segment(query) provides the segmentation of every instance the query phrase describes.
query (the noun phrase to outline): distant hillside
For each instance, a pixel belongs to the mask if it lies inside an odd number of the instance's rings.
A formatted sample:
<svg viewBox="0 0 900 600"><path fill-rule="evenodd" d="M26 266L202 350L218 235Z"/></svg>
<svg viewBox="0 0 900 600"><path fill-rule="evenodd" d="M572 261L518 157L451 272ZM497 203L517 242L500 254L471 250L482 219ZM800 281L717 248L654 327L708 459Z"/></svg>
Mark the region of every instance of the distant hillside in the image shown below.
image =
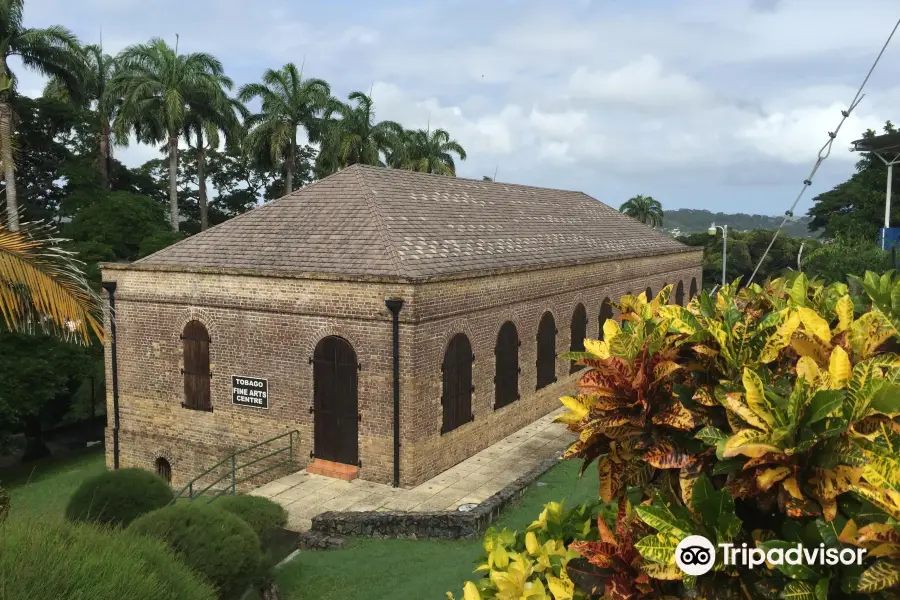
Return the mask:
<svg viewBox="0 0 900 600"><path fill-rule="evenodd" d="M718 225L726 225L730 228L741 231L760 229L776 229L781 222L782 217L758 215L715 213L705 210L687 209L665 210L663 228L668 231L678 229L680 234L698 233L706 230L713 221ZM782 232L792 237L818 237L818 233L814 234L807 229L810 217L800 217L789 221L784 228Z"/></svg>

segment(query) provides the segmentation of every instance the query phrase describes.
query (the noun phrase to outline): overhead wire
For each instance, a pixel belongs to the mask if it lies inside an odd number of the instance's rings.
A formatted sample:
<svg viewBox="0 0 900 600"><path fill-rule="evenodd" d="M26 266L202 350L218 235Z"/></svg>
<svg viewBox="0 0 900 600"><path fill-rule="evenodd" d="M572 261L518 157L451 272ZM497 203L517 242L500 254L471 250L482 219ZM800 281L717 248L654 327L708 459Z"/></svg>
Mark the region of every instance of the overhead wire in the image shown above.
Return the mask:
<svg viewBox="0 0 900 600"><path fill-rule="evenodd" d="M842 118L833 132L828 132L829 139L820 150L816 161L809 175L803 182L802 188L790 208L785 212L785 216L775 232L767 248L757 264L746 285L750 285L753 281L763 263L767 257L777 238L787 221L793 216L794 210L806 191L811 185L813 179L822 163L830 154L835 139L844 123L865 96L862 92L900 25L899 18L854 96L847 109L841 111Z"/></svg>

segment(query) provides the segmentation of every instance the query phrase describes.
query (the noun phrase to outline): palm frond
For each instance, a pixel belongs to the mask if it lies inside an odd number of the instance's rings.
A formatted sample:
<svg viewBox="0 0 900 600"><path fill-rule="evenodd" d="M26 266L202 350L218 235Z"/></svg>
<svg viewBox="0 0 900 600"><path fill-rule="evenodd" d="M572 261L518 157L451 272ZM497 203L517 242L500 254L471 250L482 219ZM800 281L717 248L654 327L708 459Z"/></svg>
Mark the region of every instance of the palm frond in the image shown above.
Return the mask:
<svg viewBox="0 0 900 600"><path fill-rule="evenodd" d="M81 263L74 258L73 254L62 249L52 226L38 223L23 223L18 232L11 232L0 222L0 310L7 328L16 331L32 331L39 329L90 344L91 334L103 340L102 315L102 300L89 286L81 270Z"/></svg>

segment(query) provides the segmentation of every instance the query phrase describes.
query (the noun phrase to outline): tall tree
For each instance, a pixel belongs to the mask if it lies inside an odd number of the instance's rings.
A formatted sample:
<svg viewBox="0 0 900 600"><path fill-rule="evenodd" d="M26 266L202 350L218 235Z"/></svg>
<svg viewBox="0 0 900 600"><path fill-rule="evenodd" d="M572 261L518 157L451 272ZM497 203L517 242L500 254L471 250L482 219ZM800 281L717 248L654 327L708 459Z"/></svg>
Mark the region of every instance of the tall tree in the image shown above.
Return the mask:
<svg viewBox="0 0 900 600"><path fill-rule="evenodd" d="M61 26L52 26L45 28L26 28L23 23L24 0L0 0L0 161L3 167L7 204L7 230L15 232L19 230L19 218L15 179L13 124L14 117L13 100L15 89L15 75L10 69L8 62L10 57L18 56L25 67L46 76L59 78L69 89L76 90L80 84L82 52L76 37L67 29Z"/></svg>
<svg viewBox="0 0 900 600"><path fill-rule="evenodd" d="M179 220L177 180L179 155L178 143L186 128L192 108L213 112L226 113L230 102L225 90L232 88L232 81L224 75L222 64L218 59L207 53L178 54L177 45L174 49L161 39L155 38L148 43L129 46L118 56L118 68L106 91L110 97L122 99L113 129L119 144L127 144L129 133L134 132L139 141L152 142L165 142L168 147L170 220L173 231L179 231Z"/></svg>
<svg viewBox="0 0 900 600"><path fill-rule="evenodd" d="M887 183L887 169L883 161L870 153L862 153L860 160L856 164L856 171L848 180L837 185L832 189L813 198L814 204L807 214L813 218L808 227L812 231L821 231L826 238L865 238L873 241L879 239L879 232L884 223L884 217ZM891 212L891 222L896 226L900 220L900 202L892 201ZM896 200L900 194L900 177L894 175L891 193ZM897 133L895 126L888 120L883 127L883 134ZM869 130L863 133L863 138L870 138L878 135L875 131Z"/></svg>
<svg viewBox="0 0 900 600"><path fill-rule="evenodd" d="M69 101L85 111L87 118L96 129L97 137L97 166L102 186L108 189L110 185L110 173L113 169L113 158L111 133L111 127L118 102L117 98L110 97L105 91L114 75L116 64L115 58L103 52L102 47L98 45L88 45L83 47L81 55L83 62L80 66L81 80L78 90L72 90L58 77L51 78L45 89L44 96Z"/></svg>
<svg viewBox="0 0 900 600"><path fill-rule="evenodd" d="M333 101L328 108L323 127L324 131L321 150L317 162L317 171L320 176L329 174L353 164L384 166L383 155L387 155L402 137L404 129L397 123L392 121L375 122L374 99L362 92L356 91L349 94L348 101L356 105Z"/></svg>
<svg viewBox="0 0 900 600"><path fill-rule="evenodd" d="M292 193L298 146L297 137L298 129L303 128L311 141L319 141L320 135L319 116L330 101L330 87L323 79L304 79L294 63L287 63L279 70L266 69L261 83L246 84L239 89L238 96L241 101L248 102L256 98L261 100L261 111L247 118L245 123L249 131L245 140L245 148L258 160L267 156L274 168L282 168L285 178L285 194Z"/></svg>
<svg viewBox="0 0 900 600"><path fill-rule="evenodd" d="M393 166L420 172L456 176L456 166L453 154L457 155L461 161L466 159L466 152L457 141L452 139L447 131L442 129L428 130L420 130L404 131L398 149L392 150L392 154L397 154L393 161L400 163Z"/></svg>
<svg viewBox="0 0 900 600"><path fill-rule="evenodd" d="M650 196L637 195L622 204L620 211L629 216L643 223L652 227L660 227L663 223L663 211L661 203Z"/></svg>
<svg viewBox="0 0 900 600"><path fill-rule="evenodd" d="M241 136L241 124L237 117L237 113L246 116L246 109L237 99L230 99L225 106L192 107L185 121L184 134L190 153L195 157L198 186L198 200L200 215L200 230L205 231L209 226L206 161L209 152L217 149L220 143L220 133L224 133L230 142Z"/></svg>

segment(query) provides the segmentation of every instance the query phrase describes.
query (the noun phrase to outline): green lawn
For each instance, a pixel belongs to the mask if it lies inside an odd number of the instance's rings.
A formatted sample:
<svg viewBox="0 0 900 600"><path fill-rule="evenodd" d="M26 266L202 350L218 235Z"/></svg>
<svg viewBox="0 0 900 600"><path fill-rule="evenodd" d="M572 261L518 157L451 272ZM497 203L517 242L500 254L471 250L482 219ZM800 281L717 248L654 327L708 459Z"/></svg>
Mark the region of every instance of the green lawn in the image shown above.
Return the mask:
<svg viewBox="0 0 900 600"><path fill-rule="evenodd" d="M356 539L346 549L321 552L301 552L296 559L283 567L278 577L284 600L383 600L440 600L446 598L445 591L452 591L459 599L463 582L473 577L474 564L481 552L481 541L421 541ZM564 499L569 507L597 499L598 485L596 470L590 468L582 480L576 479L580 462L568 461L548 471L538 481L544 485L531 486L517 506L508 508L493 525L500 528L522 529L536 519L546 502Z"/></svg>
<svg viewBox="0 0 900 600"><path fill-rule="evenodd" d="M0 484L10 491L11 501L10 518L30 516L43 519L48 518L57 519L63 517L65 507L73 491L86 478L105 471L104 453L102 447L88 449L62 458L51 457L34 463L0 471Z"/></svg>
<svg viewBox="0 0 900 600"><path fill-rule="evenodd" d="M278 574L284 600L383 600L442 600L446 591L453 591L459 598L463 581L474 577L473 570L481 549L481 541L423 541L354 539L346 549L321 552L303 551ZM71 493L86 478L105 470L103 449L90 449L62 459L53 458L30 465L0 472L0 483L11 492L11 518L30 516L42 518L61 518ZM526 493L518 504L507 508L493 526L522 529L536 519L545 503L564 499L568 507L596 499L598 488L596 469L589 469L583 480L577 480L578 462L568 461L555 467L543 475Z"/></svg>

